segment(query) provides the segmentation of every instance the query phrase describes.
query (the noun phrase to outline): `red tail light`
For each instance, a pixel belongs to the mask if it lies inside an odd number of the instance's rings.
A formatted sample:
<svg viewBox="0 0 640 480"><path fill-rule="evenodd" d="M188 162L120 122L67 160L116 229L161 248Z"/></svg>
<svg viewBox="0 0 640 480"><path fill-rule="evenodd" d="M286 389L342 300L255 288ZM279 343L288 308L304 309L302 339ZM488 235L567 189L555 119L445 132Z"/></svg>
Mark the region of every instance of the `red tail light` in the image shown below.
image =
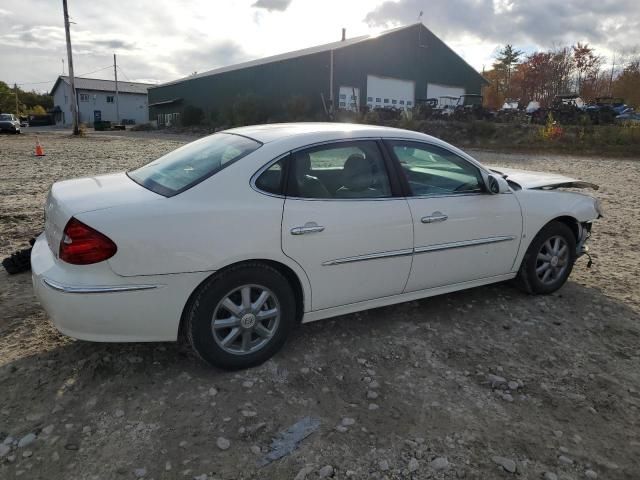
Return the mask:
<svg viewBox="0 0 640 480"><path fill-rule="evenodd" d="M101 233L72 217L65 227L59 250L59 258L68 263L79 265L86 265L100 262L112 257L117 252L117 247L113 241Z"/></svg>

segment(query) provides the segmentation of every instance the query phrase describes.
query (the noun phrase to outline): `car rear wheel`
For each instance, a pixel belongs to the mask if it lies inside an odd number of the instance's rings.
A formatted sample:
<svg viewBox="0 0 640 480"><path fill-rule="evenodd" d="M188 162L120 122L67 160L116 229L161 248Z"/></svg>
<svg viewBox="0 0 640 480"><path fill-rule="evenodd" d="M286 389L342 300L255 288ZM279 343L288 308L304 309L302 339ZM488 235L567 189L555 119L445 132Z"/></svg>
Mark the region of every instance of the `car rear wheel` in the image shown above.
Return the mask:
<svg viewBox="0 0 640 480"><path fill-rule="evenodd" d="M535 294L548 294L554 292L563 286L570 274L576 259L576 239L570 228L562 222L554 221L543 227L533 240L526 253L516 279L516 284L524 291Z"/></svg>
<svg viewBox="0 0 640 480"><path fill-rule="evenodd" d="M295 320L295 304L293 291L287 280L281 273L269 266L257 263L232 267L209 279L199 290L191 301L187 309L187 335L192 347L202 359L212 365L227 369L247 368L262 363L271 357L283 346Z"/></svg>

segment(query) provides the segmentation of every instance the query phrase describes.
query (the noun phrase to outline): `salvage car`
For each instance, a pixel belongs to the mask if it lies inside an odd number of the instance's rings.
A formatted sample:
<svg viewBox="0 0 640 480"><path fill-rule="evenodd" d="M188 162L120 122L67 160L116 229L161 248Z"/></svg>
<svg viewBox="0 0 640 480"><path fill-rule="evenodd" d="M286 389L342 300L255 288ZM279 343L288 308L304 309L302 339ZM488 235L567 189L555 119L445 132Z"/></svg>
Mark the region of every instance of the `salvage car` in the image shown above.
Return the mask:
<svg viewBox="0 0 640 480"><path fill-rule="evenodd" d="M64 334L81 339L104 342L174 341L185 337L203 360L223 368L241 368L259 364L277 353L296 324L514 279L524 291L546 295L559 289L569 277L576 259L585 253L593 222L602 214L598 200L574 190L597 186L558 175L504 169L492 170L450 144L421 133L383 127L335 123L300 123L244 127L220 132L181 147L140 168L128 172L57 182L51 188L45 204L45 231L34 244L31 259L34 291L57 328Z"/></svg>
<svg viewBox="0 0 640 480"><path fill-rule="evenodd" d="M20 122L16 116L12 114L0 113L0 132L7 132L17 134L21 134L21 127Z"/></svg>

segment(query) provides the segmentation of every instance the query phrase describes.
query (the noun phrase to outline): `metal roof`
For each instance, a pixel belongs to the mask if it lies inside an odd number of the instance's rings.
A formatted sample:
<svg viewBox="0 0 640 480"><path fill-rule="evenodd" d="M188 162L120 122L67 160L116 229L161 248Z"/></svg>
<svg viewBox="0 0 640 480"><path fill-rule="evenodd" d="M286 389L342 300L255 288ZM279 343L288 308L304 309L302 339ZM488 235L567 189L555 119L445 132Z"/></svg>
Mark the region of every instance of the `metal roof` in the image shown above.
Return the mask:
<svg viewBox="0 0 640 480"><path fill-rule="evenodd" d="M87 90L111 92L115 92L115 81L111 80L96 79L79 77L74 77L76 90ZM142 94L146 95L149 87L154 86L153 84L123 81L118 81L118 89L119 93L127 93ZM54 85L51 91L52 95L61 80L70 85L69 76L59 76Z"/></svg>
<svg viewBox="0 0 640 480"><path fill-rule="evenodd" d="M376 35L365 35L312 47L267 57L249 61L237 64L214 69L161 84L151 86L150 88L160 87L180 83L186 80L190 80L219 74L251 67L287 60L317 53L335 50L356 44L365 41L374 39L392 33L415 26L416 22L412 24L388 30Z"/></svg>

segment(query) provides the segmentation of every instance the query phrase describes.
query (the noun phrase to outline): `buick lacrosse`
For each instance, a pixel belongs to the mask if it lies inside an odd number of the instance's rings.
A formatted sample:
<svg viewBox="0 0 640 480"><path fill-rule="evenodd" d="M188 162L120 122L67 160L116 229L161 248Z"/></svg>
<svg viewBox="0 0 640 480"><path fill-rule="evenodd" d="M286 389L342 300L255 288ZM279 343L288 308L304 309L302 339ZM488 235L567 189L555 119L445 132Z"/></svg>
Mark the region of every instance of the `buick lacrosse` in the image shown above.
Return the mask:
<svg viewBox="0 0 640 480"><path fill-rule="evenodd" d="M57 182L51 188L45 206L45 232L36 240L31 257L34 290L59 331L80 339L105 342L175 341L182 333L205 361L224 368L240 368L260 364L279 350L296 324L512 279L529 293L544 294L556 291L565 283L577 258L585 252L593 221L602 215L598 200L573 190L598 186L557 175L485 167L462 151L442 141L417 132L355 124L298 123L244 127L217 133L186 145L138 169L129 172Z"/></svg>

